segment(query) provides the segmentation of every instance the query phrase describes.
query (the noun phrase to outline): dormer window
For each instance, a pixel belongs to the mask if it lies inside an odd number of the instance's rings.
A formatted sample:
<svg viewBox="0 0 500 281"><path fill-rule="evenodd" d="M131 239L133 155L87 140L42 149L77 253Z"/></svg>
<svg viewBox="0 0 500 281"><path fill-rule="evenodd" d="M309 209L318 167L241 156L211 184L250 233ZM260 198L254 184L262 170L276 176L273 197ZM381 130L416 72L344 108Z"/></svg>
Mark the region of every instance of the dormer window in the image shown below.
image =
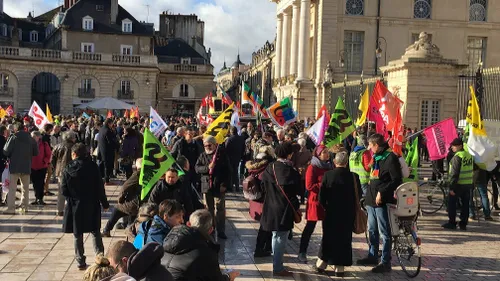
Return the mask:
<svg viewBox="0 0 500 281"><path fill-rule="evenodd" d="M18 37L21 42L23 38L23 35L22 37L23 33L22 35L22 29L20 28L18 28Z"/></svg>
<svg viewBox="0 0 500 281"><path fill-rule="evenodd" d="M93 29L93 19L91 17L87 16L82 19L82 29L86 31L92 31Z"/></svg>
<svg viewBox="0 0 500 281"><path fill-rule="evenodd" d="M1 27L1 35L7 37L7 25L5 24L1 24L0 29Z"/></svg>
<svg viewBox="0 0 500 281"><path fill-rule="evenodd" d="M132 21L128 19L124 19L122 22L122 31L125 33L132 33Z"/></svg>
<svg viewBox="0 0 500 281"><path fill-rule="evenodd" d="M39 38L38 37L38 32L36 31L31 31L30 34L30 42L38 42Z"/></svg>

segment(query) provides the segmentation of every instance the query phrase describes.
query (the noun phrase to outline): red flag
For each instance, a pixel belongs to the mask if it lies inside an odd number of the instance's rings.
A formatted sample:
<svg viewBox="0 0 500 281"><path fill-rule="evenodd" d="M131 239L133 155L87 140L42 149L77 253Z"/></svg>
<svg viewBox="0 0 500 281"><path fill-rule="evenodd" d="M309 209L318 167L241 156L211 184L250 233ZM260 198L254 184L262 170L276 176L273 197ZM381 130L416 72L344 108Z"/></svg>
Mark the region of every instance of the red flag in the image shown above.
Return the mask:
<svg viewBox="0 0 500 281"><path fill-rule="evenodd" d="M140 117L139 110L138 106L136 106L135 111L135 117L138 118Z"/></svg>
<svg viewBox="0 0 500 281"><path fill-rule="evenodd" d="M388 131L393 131L397 125L396 121L400 112L400 108L403 102L397 97L392 94L385 86L381 81L377 81L372 95L370 99L370 113L372 113L372 108L376 108L386 126ZM370 118L370 121L376 121L374 120Z"/></svg>
<svg viewBox="0 0 500 281"><path fill-rule="evenodd" d="M236 104L236 106L241 113L241 106L240 101L237 101Z"/></svg>
<svg viewBox="0 0 500 281"><path fill-rule="evenodd" d="M129 118L129 113L127 109L126 109L124 114L124 118Z"/></svg>
<svg viewBox="0 0 500 281"><path fill-rule="evenodd" d="M316 118L317 120L321 118L321 116L326 115L324 116L329 116L327 108L325 104L320 108L320 109Z"/></svg>
<svg viewBox="0 0 500 281"><path fill-rule="evenodd" d="M403 154L402 150L403 146L403 142L404 126L403 126L401 114L398 114L397 120L394 122L396 122L396 126L394 130L391 132L393 132L392 143L391 147L394 153L398 155L398 156L402 156Z"/></svg>
<svg viewBox="0 0 500 281"><path fill-rule="evenodd" d="M108 109L107 118L111 118L113 115L112 116L112 112L113 111L109 110Z"/></svg>
<svg viewBox="0 0 500 281"><path fill-rule="evenodd" d="M428 149L429 155L429 159L432 161L445 158L447 156L448 150L452 141L457 138L457 134L454 122L452 118L447 119L439 122L425 129L424 129L423 133L426 138L426 145Z"/></svg>
<svg viewBox="0 0 500 281"><path fill-rule="evenodd" d="M380 113L378 105L375 101L374 99L375 99L373 95L370 97L370 101L368 115L368 120L375 123L376 127L376 132L382 135L386 138L388 137L387 129L385 124Z"/></svg>
<svg viewBox="0 0 500 281"><path fill-rule="evenodd" d="M13 116L15 114L13 109L12 106L13 105L9 105L6 110L6 111L9 116Z"/></svg>
<svg viewBox="0 0 500 281"><path fill-rule="evenodd" d="M209 107L209 109L214 109L214 104L212 94L212 92L210 92L208 96L207 104Z"/></svg>

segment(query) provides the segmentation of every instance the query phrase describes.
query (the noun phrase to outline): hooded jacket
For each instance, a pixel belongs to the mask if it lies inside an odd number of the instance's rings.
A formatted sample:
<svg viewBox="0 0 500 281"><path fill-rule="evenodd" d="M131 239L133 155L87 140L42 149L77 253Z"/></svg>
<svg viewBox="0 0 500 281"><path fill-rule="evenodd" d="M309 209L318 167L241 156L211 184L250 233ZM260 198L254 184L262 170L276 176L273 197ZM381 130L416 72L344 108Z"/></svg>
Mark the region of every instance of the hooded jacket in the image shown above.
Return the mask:
<svg viewBox="0 0 500 281"><path fill-rule="evenodd" d="M182 182L178 180L174 185L170 185L164 180L160 180L155 186L151 192L149 196L149 202L159 205L163 201L168 199L171 200L175 200L183 205L185 212L192 213L193 209L192 202L189 189L187 189L183 186Z"/></svg>
<svg viewBox="0 0 500 281"><path fill-rule="evenodd" d="M193 280L202 281L229 281L229 276L221 274L218 259L219 246L214 243L208 238L204 237L200 232L184 225L180 225L172 229L165 239L163 246L165 253L162 259L161 263L172 275L175 281L189 281Z"/></svg>
<svg viewBox="0 0 500 281"><path fill-rule="evenodd" d="M10 136L5 145L3 149L3 154L10 159L9 169L11 174L31 174L32 157L39 155L38 146L35 140L31 137L29 133L24 131L20 131Z"/></svg>
<svg viewBox="0 0 500 281"><path fill-rule="evenodd" d="M161 264L162 259L164 255L164 251L162 245L153 242L145 245L141 250L136 252L129 257L128 264L128 274L132 277L139 281L172 281L174 280L171 273Z"/></svg>
<svg viewBox="0 0 500 281"><path fill-rule="evenodd" d="M162 218L157 215L155 215L152 222L151 227L150 226L148 232L147 236L146 243L154 242L158 243L162 245L165 238L169 232L170 232L171 228Z"/></svg>

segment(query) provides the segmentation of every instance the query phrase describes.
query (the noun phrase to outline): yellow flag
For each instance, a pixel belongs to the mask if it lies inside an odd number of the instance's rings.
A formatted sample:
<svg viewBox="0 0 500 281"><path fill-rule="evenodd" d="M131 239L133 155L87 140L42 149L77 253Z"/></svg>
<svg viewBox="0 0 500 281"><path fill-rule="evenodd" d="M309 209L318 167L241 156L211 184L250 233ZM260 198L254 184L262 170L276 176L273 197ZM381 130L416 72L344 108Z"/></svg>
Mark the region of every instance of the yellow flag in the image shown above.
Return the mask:
<svg viewBox="0 0 500 281"><path fill-rule="evenodd" d="M53 123L53 120L52 115L49 108L48 104L46 104L46 116L49 122L52 123Z"/></svg>
<svg viewBox="0 0 500 281"><path fill-rule="evenodd" d="M224 143L225 139L226 136L229 130L231 118L233 114L233 110L234 104L233 102L221 115L210 124L205 133L204 136L214 136L218 144L220 144Z"/></svg>
<svg viewBox="0 0 500 281"><path fill-rule="evenodd" d="M4 118L7 114L7 113L0 105L0 118Z"/></svg>
<svg viewBox="0 0 500 281"><path fill-rule="evenodd" d="M367 116L369 108L369 94L368 85L362 97L358 108L362 113L360 117L358 119L356 123L356 126L361 126L365 123Z"/></svg>
<svg viewBox="0 0 500 281"><path fill-rule="evenodd" d="M486 131L484 127L482 119L481 120L480 110L475 93L473 86L470 86L471 98L468 105L466 120L471 126L473 131L474 131L474 134L479 135L486 136Z"/></svg>

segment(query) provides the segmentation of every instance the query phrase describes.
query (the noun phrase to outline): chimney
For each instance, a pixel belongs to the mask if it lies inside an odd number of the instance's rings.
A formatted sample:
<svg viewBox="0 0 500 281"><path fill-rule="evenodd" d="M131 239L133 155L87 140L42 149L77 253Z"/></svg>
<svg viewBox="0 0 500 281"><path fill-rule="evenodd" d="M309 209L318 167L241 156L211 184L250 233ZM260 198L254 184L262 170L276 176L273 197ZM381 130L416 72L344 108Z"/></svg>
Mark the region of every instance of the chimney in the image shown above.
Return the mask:
<svg viewBox="0 0 500 281"><path fill-rule="evenodd" d="M116 23L117 16L118 14L118 0L110 0L111 7L110 17L111 23Z"/></svg>
<svg viewBox="0 0 500 281"><path fill-rule="evenodd" d="M0 14L2 14L4 12L3 1L4 0L0 0Z"/></svg>

